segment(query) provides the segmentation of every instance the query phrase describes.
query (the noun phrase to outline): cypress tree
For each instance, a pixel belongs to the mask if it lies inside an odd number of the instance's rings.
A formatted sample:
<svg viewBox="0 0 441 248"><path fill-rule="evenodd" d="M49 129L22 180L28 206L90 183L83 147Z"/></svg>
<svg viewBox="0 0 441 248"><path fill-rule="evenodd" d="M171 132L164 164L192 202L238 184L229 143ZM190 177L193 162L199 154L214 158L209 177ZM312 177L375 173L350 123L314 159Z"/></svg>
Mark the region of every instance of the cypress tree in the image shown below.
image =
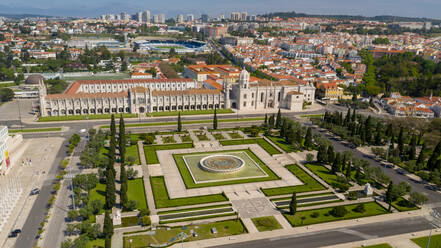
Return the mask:
<svg viewBox="0 0 441 248"><path fill-rule="evenodd" d="M382 141L382 125L380 121L377 124L376 130L375 143L377 145L381 145Z"/></svg>
<svg viewBox="0 0 441 248"><path fill-rule="evenodd" d="M182 125L181 118L181 114L179 111L178 116L177 131L180 132L182 131Z"/></svg>
<svg viewBox="0 0 441 248"><path fill-rule="evenodd" d="M265 125L268 125L268 118L267 113L265 113L265 117L264 122Z"/></svg>
<svg viewBox="0 0 441 248"><path fill-rule="evenodd" d="M282 122L281 124L282 120L281 112L280 107L277 114L277 115L275 124L276 128L281 128Z"/></svg>
<svg viewBox="0 0 441 248"><path fill-rule="evenodd" d="M292 196L292 198L290 204L289 203L290 213L291 215L295 215L295 214L297 211L297 204L296 193L294 192Z"/></svg>
<svg viewBox="0 0 441 248"><path fill-rule="evenodd" d="M417 160L417 165L423 165L425 160L424 153L424 151L426 147L425 143L423 143L422 147Z"/></svg>
<svg viewBox="0 0 441 248"><path fill-rule="evenodd" d="M353 112L353 113L351 117L351 120L354 124L356 117L356 110L354 107Z"/></svg>
<svg viewBox="0 0 441 248"><path fill-rule="evenodd" d="M332 164L334 162L335 158L334 149L333 145L330 145L327 150L327 160L328 164Z"/></svg>
<svg viewBox="0 0 441 248"><path fill-rule="evenodd" d="M393 186L393 182L391 181L388 186L385 197L386 204L387 202L389 205L388 210L390 213L391 209L391 205L393 200L392 197Z"/></svg>
<svg viewBox="0 0 441 248"><path fill-rule="evenodd" d="M409 154L409 160L414 160L416 157L416 138L414 134L411 139Z"/></svg>
<svg viewBox="0 0 441 248"><path fill-rule="evenodd" d="M111 238L109 237L105 237L105 248L111 248Z"/></svg>
<svg viewBox="0 0 441 248"><path fill-rule="evenodd" d="M390 138L391 136L392 138L393 133L393 129L392 124L389 124L386 131L386 136Z"/></svg>
<svg viewBox="0 0 441 248"><path fill-rule="evenodd" d="M119 145L120 159L120 163L123 164L125 163L126 147L127 141L126 143L125 128L124 120L122 116L122 114L120 118L119 129Z"/></svg>
<svg viewBox="0 0 441 248"><path fill-rule="evenodd" d="M400 152L400 155L403 155L404 151L404 142L403 131L403 127L401 127L400 130L398 138L398 148Z"/></svg>
<svg viewBox="0 0 441 248"><path fill-rule="evenodd" d="M332 164L331 168L333 173L340 172L341 170L340 153L337 152L335 156L335 158Z"/></svg>
<svg viewBox="0 0 441 248"><path fill-rule="evenodd" d="M112 135L116 135L116 128L114 115L112 113L111 117L110 132L111 137Z"/></svg>
<svg viewBox="0 0 441 248"><path fill-rule="evenodd" d="M371 141L371 127L372 123L371 118L369 115L365 122L364 130L365 136L365 142L369 144Z"/></svg>
<svg viewBox="0 0 441 248"><path fill-rule="evenodd" d="M218 126L217 111L215 107L214 111L213 124L213 129L216 130L217 130Z"/></svg>
<svg viewBox="0 0 441 248"><path fill-rule="evenodd" d="M275 118L274 114L270 116L269 121L269 125L270 129L273 129L274 127L275 122Z"/></svg>
<svg viewBox="0 0 441 248"><path fill-rule="evenodd" d="M342 160L341 158L341 163L340 170L342 173L345 172L346 166L346 161L347 159L345 154L342 154L341 156Z"/></svg>
<svg viewBox="0 0 441 248"><path fill-rule="evenodd" d="M120 190L120 202L121 206L125 208L128 202L127 192L128 190L128 182L127 175L124 164L121 164L120 178L121 185Z"/></svg>
<svg viewBox="0 0 441 248"><path fill-rule="evenodd" d="M111 169L108 168L106 171L106 190L105 203L106 209L112 209L115 204L116 199L115 194L115 181L114 174Z"/></svg>
<svg viewBox="0 0 441 248"><path fill-rule="evenodd" d="M284 138L286 134L288 127L288 122L287 120L283 120L283 124L280 130L280 137Z"/></svg>
<svg viewBox="0 0 441 248"><path fill-rule="evenodd" d="M350 109L349 107L346 115L344 119L344 126L348 126L351 119L350 110Z"/></svg>
<svg viewBox="0 0 441 248"><path fill-rule="evenodd" d="M312 130L310 126L307 130L305 137L305 139L304 146L308 149L312 148L313 144L312 139Z"/></svg>
<svg viewBox="0 0 441 248"><path fill-rule="evenodd" d="M320 145L318 150L317 157L317 161L320 163L325 163L327 160L327 154L326 147L324 145Z"/></svg>
<svg viewBox="0 0 441 248"><path fill-rule="evenodd" d="M114 233L113 222L111 218L110 217L109 211L105 211L105 216L103 226L103 233L105 237L112 237Z"/></svg>
<svg viewBox="0 0 441 248"><path fill-rule="evenodd" d="M351 161L349 161L346 168L346 178L349 180L351 177L352 166Z"/></svg>
<svg viewBox="0 0 441 248"><path fill-rule="evenodd" d="M441 159L440 158L441 152L441 141L440 141L435 148L432 153L427 163L427 168L431 171L432 171L436 168L437 164L437 160Z"/></svg>

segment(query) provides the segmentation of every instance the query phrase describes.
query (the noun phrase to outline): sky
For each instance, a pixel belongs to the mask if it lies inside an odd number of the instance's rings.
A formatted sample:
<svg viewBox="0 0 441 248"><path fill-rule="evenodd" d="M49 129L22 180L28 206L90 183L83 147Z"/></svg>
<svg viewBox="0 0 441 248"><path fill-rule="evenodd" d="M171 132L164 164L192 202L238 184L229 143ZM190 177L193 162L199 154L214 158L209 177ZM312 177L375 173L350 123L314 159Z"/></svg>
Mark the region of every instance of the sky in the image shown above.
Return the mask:
<svg viewBox="0 0 441 248"><path fill-rule="evenodd" d="M262 14L271 12L282 11L286 12L291 11L312 14L334 14L357 15L371 16L380 15L390 15L412 17L425 17L441 19L441 0L222 0L218 1L206 0L115 0L0 0L0 13L17 14L37 14L57 16L94 17L104 14L111 13L118 13L125 11L131 14L144 10L150 10L151 14L162 13L166 14L167 18L174 17L178 14L185 14L192 13L199 17L203 12L215 17L224 14L228 17L231 11L246 11L250 14Z"/></svg>

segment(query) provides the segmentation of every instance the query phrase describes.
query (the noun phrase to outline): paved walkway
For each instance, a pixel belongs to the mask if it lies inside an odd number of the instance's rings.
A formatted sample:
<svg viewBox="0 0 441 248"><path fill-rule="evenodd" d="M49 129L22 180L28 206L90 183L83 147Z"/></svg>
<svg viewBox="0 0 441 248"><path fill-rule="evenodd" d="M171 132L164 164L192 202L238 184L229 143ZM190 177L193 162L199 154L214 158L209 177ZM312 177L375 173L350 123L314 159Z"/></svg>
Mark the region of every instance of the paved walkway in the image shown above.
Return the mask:
<svg viewBox="0 0 441 248"><path fill-rule="evenodd" d="M138 147L140 158L141 165L143 174L143 178L144 182L146 196L148 205L151 215L156 215L157 212L153 195L153 193L150 182L150 178L148 165L147 165L144 152L142 141L138 141Z"/></svg>
<svg viewBox="0 0 441 248"><path fill-rule="evenodd" d="M254 233L258 233L259 232L258 230L252 221L251 218L242 218L242 221L246 228L250 234Z"/></svg>

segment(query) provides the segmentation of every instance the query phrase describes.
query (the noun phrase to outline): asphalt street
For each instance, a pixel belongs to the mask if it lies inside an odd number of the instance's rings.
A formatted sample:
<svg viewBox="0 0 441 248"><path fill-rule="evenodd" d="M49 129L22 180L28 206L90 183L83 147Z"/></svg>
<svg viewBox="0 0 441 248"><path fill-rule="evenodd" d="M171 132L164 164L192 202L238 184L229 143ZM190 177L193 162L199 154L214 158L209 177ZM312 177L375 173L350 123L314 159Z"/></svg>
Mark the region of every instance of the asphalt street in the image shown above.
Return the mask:
<svg viewBox="0 0 441 248"><path fill-rule="evenodd" d="M285 236L268 239L263 239L221 246L217 246L215 247L230 248L247 248L251 247L256 248L265 248L269 247L286 248L311 248L335 245L349 242L353 242L402 234L427 230L430 229L430 224L428 220L422 217L413 217L404 219L359 225L348 228L333 229L328 231L312 232L304 234Z"/></svg>

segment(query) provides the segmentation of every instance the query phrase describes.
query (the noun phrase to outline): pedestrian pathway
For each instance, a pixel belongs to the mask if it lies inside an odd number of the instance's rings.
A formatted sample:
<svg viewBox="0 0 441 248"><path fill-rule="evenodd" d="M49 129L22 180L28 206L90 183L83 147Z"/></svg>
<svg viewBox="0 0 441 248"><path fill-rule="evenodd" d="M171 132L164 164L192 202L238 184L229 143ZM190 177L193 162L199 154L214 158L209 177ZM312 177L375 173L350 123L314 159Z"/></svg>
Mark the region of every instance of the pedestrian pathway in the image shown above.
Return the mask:
<svg viewBox="0 0 441 248"><path fill-rule="evenodd" d="M274 215L274 216L279 223L282 227L282 228L287 229L291 229L292 227L291 225L282 214L278 214Z"/></svg>
<svg viewBox="0 0 441 248"><path fill-rule="evenodd" d="M217 141L211 133L212 132L205 131L206 136L208 137L211 142L217 142Z"/></svg>
<svg viewBox="0 0 441 248"><path fill-rule="evenodd" d="M232 139L226 131L221 131L221 134L226 138L224 139L231 140Z"/></svg>
<svg viewBox="0 0 441 248"><path fill-rule="evenodd" d="M173 136L177 143L182 143L182 142L181 138L179 134L174 134Z"/></svg>
<svg viewBox="0 0 441 248"><path fill-rule="evenodd" d="M143 175L144 184L147 201L148 205L151 215L156 215L157 212L154 199L153 197L153 193L150 182L150 178L148 165L147 165L144 152L142 141L138 141L138 147L140 158Z"/></svg>
<svg viewBox="0 0 441 248"><path fill-rule="evenodd" d="M242 221L249 233L256 233L260 232L258 230L250 218L242 218Z"/></svg>

